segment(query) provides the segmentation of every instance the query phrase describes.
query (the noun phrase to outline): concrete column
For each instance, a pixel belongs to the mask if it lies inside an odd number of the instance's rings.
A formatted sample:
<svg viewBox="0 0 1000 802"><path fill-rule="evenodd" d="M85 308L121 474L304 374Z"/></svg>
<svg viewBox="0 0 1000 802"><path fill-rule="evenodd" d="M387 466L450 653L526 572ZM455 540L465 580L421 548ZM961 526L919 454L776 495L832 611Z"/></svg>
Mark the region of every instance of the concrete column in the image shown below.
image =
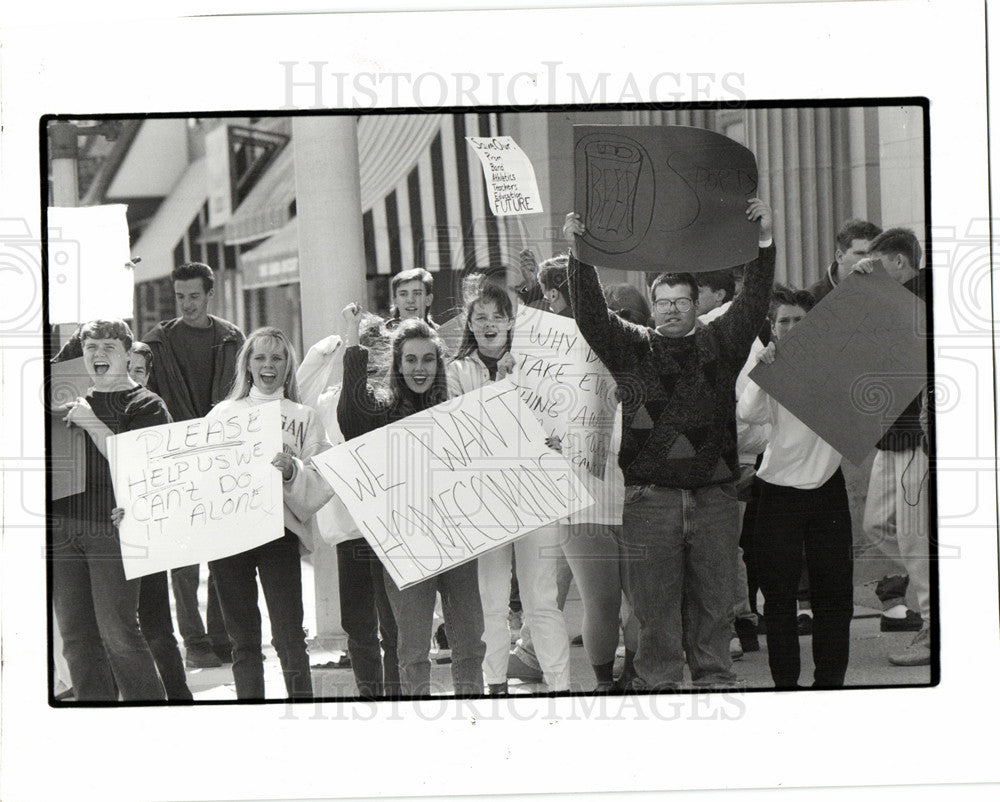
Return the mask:
<svg viewBox="0 0 1000 802"><path fill-rule="evenodd" d="M299 246L299 269L303 343L305 350L328 334L340 332L341 309L353 300L364 304L366 297L366 267L364 250L356 117L344 116L295 117L292 122ZM319 542L313 556L317 629L313 644L322 649L346 649L346 636L340 624L339 592L335 549Z"/></svg>

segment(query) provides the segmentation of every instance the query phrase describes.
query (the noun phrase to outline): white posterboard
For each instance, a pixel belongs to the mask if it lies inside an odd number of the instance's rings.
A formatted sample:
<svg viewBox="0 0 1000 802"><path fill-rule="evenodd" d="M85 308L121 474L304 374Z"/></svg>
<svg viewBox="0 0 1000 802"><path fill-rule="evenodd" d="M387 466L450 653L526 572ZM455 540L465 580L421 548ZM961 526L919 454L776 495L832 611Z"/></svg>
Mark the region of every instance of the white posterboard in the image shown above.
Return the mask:
<svg viewBox="0 0 1000 802"><path fill-rule="evenodd" d="M510 136L466 137L467 141L481 161L484 171L490 208L495 216L506 216L532 214L543 212L540 195L532 165L527 156Z"/></svg>
<svg viewBox="0 0 1000 802"><path fill-rule="evenodd" d="M280 404L266 404L216 419L195 419L127 432L108 438L108 454L117 505L126 509L120 532L126 579L131 579L170 569L231 556L284 536L282 484L280 474L270 462L282 449Z"/></svg>
<svg viewBox="0 0 1000 802"><path fill-rule="evenodd" d="M517 388L505 379L352 440L312 458L317 467L336 492L400 589L431 577L559 519L590 506L593 501L564 458L544 444L545 434L531 413L519 401Z"/></svg>
<svg viewBox="0 0 1000 802"><path fill-rule="evenodd" d="M134 287L133 270L125 265L130 262L130 247L125 204L85 207L48 207L48 285L49 319L50 324L81 323L97 319L129 319L133 317L133 299Z"/></svg>
<svg viewBox="0 0 1000 802"><path fill-rule="evenodd" d="M546 434L560 437L564 456L576 467L600 479L604 476L617 406L616 383L608 370L588 346L574 319L522 305L518 311L513 332L512 350L516 367L512 379L518 388L521 400L534 413Z"/></svg>

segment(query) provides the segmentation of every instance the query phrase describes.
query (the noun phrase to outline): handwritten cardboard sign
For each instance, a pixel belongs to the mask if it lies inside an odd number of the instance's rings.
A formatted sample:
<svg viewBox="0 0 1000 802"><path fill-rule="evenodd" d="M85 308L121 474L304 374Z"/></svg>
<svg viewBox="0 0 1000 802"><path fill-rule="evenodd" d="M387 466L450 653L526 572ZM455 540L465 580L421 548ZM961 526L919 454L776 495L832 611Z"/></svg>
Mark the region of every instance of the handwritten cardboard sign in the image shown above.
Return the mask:
<svg viewBox="0 0 1000 802"><path fill-rule="evenodd" d="M587 232L577 238L577 254L582 261L599 266L632 270L701 272L737 266L757 258L759 226L745 218L746 202L756 195L758 183L756 161L751 151L725 136L708 130L681 126L574 126L575 210L581 214Z"/></svg>
<svg viewBox="0 0 1000 802"><path fill-rule="evenodd" d="M61 406L85 395L93 382L86 370L82 357L50 364L50 377L46 395L49 417L49 449L52 495L53 501L84 492L86 477L86 433L78 426L68 427L63 421L64 413L60 410Z"/></svg>
<svg viewBox="0 0 1000 802"><path fill-rule="evenodd" d="M121 204L85 207L49 207L48 212L48 283L49 321L53 324L85 322L96 319L124 319L133 317L134 272L125 266L130 260L129 232L126 220L126 206Z"/></svg>
<svg viewBox="0 0 1000 802"><path fill-rule="evenodd" d="M523 306L518 311L514 329L512 349L516 367L512 380L518 388L521 400L533 413L546 433L561 438L563 454L571 464L600 479L604 477L617 403L615 380L586 343L574 319Z"/></svg>
<svg viewBox="0 0 1000 802"><path fill-rule="evenodd" d="M878 268L870 275L850 274L777 344L776 361L771 365L760 364L748 374L762 388L850 461L860 465L884 433L927 384L927 340L924 303Z"/></svg>
<svg viewBox="0 0 1000 802"><path fill-rule="evenodd" d="M527 156L510 136L491 137L465 137L467 141L481 161L485 175L489 205L494 216L505 216L541 213L543 209L533 168Z"/></svg>
<svg viewBox="0 0 1000 802"><path fill-rule="evenodd" d="M281 475L269 462L282 448L279 404L266 404L216 419L196 419L128 432L108 438L108 453L117 505L126 509L120 532L126 578L131 579L164 570L234 555L282 537L284 531Z"/></svg>
<svg viewBox="0 0 1000 802"><path fill-rule="evenodd" d="M314 463L342 501L400 589L434 576L592 504L592 500L565 459L544 444L545 435L532 414L518 400L518 388L505 379L355 439L313 457Z"/></svg>

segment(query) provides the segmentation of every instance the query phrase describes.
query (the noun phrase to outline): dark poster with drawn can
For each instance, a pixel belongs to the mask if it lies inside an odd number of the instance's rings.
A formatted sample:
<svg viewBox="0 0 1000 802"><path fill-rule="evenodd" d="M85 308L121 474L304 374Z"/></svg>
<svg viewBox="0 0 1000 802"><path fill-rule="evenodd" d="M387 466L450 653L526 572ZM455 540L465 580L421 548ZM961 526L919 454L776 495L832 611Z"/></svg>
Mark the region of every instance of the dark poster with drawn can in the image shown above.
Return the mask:
<svg viewBox="0 0 1000 802"><path fill-rule="evenodd" d="M682 126L574 126L575 209L581 216L587 231L577 242L578 258L597 266L654 272L673 271L701 272L740 265L757 258L759 226L745 218L746 201L756 196L758 183L756 160L752 152L730 138L708 130Z"/></svg>

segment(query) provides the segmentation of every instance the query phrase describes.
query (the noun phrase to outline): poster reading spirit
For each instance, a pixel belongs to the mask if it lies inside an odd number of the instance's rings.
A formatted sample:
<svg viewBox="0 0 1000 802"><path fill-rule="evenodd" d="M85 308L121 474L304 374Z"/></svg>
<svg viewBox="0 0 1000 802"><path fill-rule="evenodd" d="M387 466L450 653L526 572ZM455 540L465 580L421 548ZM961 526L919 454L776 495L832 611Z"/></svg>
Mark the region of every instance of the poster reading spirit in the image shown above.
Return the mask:
<svg viewBox="0 0 1000 802"><path fill-rule="evenodd" d="M518 388L506 379L376 430L313 457L315 465L347 507L362 534L375 551L397 586L402 588L431 577L559 519L590 506L593 501L564 457L545 446L546 435L531 412L520 402Z"/></svg>
<svg viewBox="0 0 1000 802"><path fill-rule="evenodd" d="M108 438L108 454L117 505L126 511L119 530L126 578L131 579L170 569L230 556L280 538L284 532L281 474L270 463L275 454L282 450L280 404L265 404L216 419L195 419L122 433Z"/></svg>
<svg viewBox="0 0 1000 802"><path fill-rule="evenodd" d="M605 126L574 126L575 211L580 214L587 232L577 238L577 257L594 266L654 272L701 272L738 266L757 258L759 225L745 218L746 203L757 194L758 178L754 153L730 138L708 130L682 126Z"/></svg>

